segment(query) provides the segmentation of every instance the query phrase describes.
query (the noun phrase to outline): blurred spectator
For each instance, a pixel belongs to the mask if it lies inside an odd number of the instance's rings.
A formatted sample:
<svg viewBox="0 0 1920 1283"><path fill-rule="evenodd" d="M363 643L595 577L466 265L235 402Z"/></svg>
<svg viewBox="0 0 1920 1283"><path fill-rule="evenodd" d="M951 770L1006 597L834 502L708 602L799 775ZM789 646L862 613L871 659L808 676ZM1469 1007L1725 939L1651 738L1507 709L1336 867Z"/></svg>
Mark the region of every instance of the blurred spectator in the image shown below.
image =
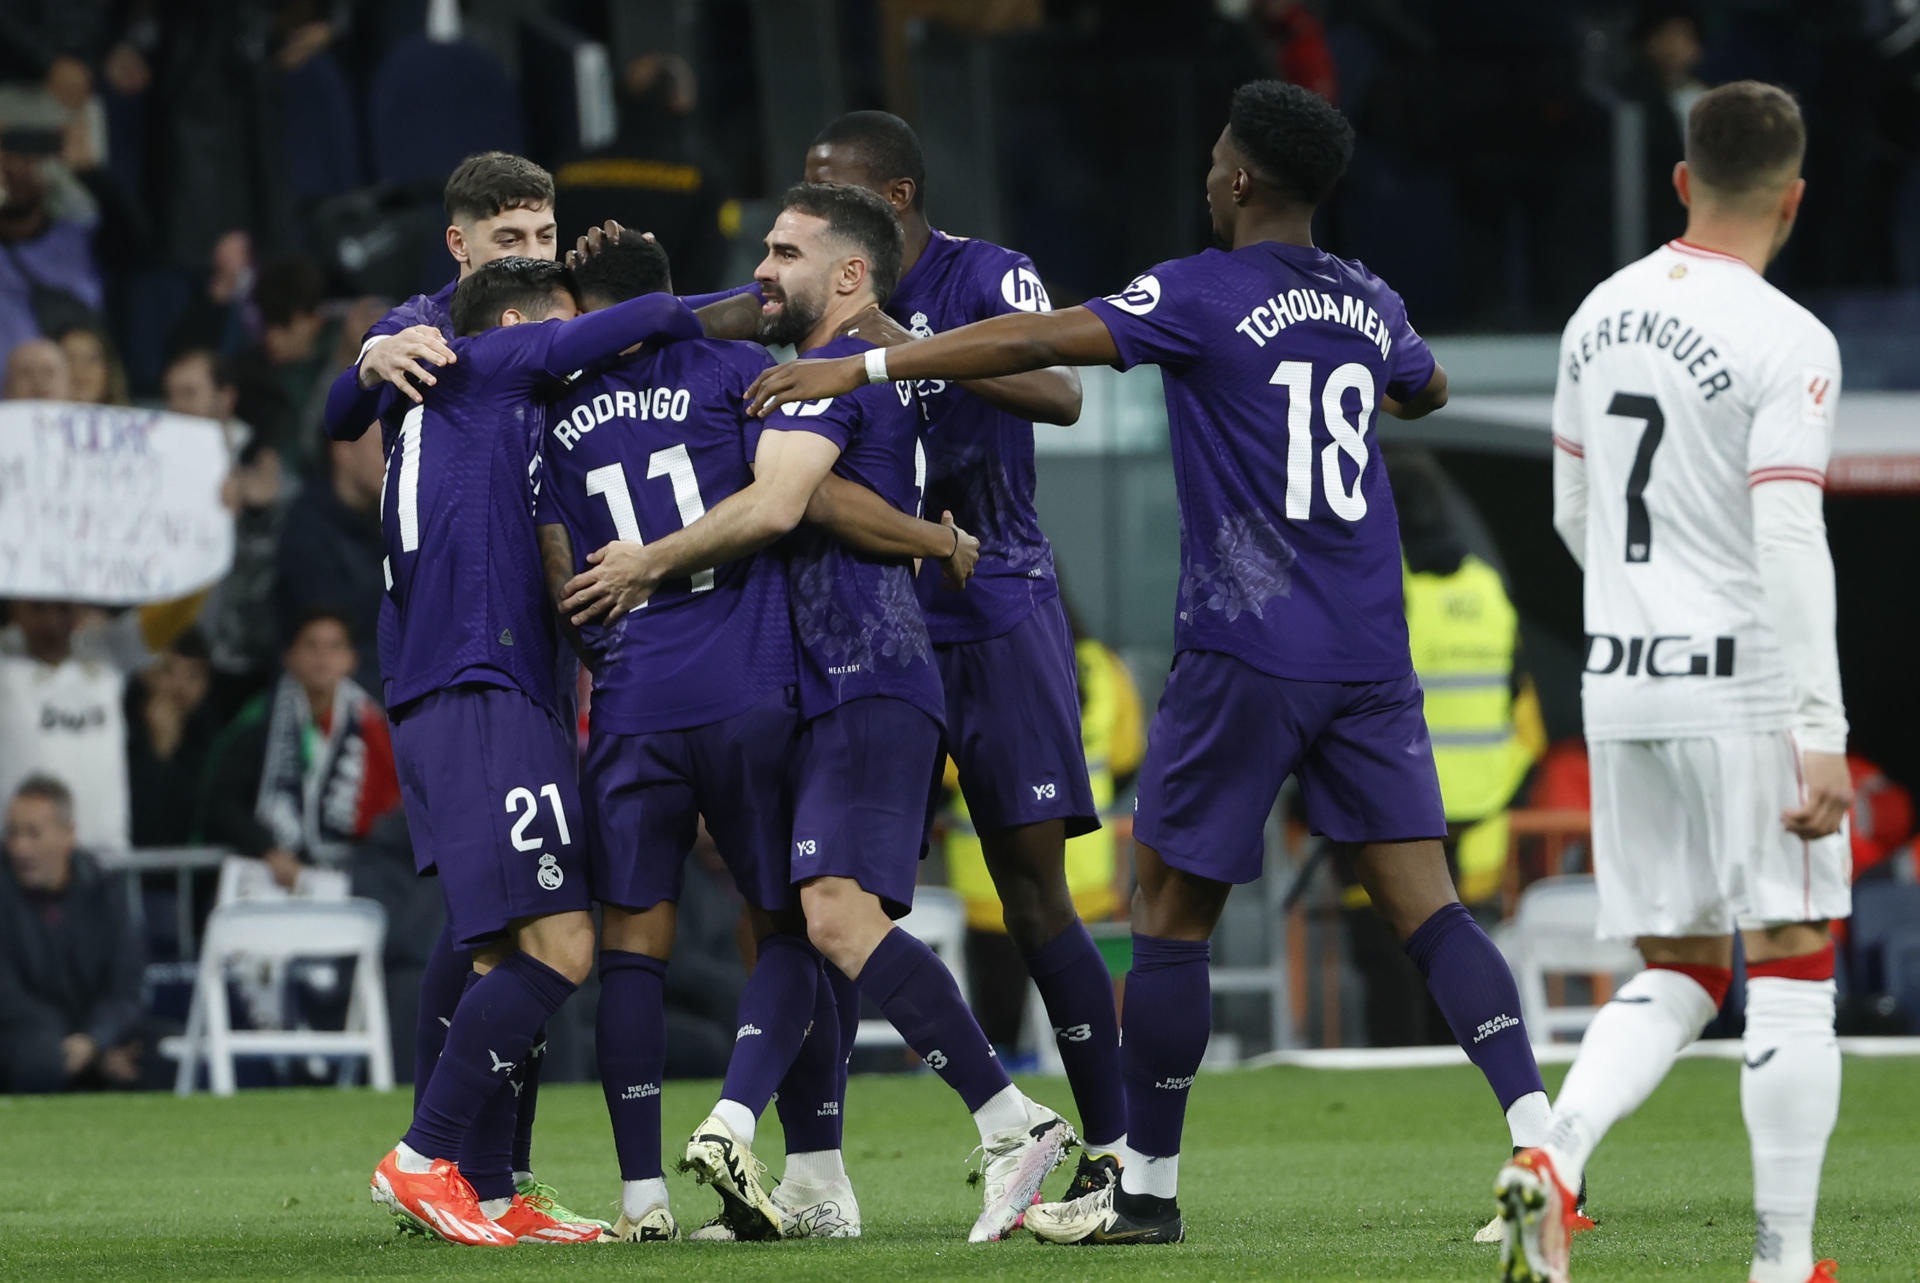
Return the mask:
<svg viewBox="0 0 1920 1283"><path fill-rule="evenodd" d="M76 848L74 799L61 781L36 774L19 783L8 805L5 824L6 868L0 875L0 1070L12 1092L55 1092L83 1087L132 1087L142 1077L141 990L145 960L128 902L126 880L106 875L90 853Z"/></svg>
<svg viewBox="0 0 1920 1283"><path fill-rule="evenodd" d="M723 184L712 169L711 153L697 146L692 132L698 91L694 73L685 60L673 54L652 53L630 60L623 75L617 135L608 145L568 159L554 171L556 216L561 228L595 225L609 217L626 226L654 233L673 257L676 287L686 293L723 288L727 243L739 216L723 195Z"/></svg>
<svg viewBox="0 0 1920 1283"><path fill-rule="evenodd" d="M379 508L385 461L379 433L365 433L357 441L329 443L326 474L307 480L287 511L279 547L277 593L281 636L290 637L297 622L318 605L343 610L360 660L357 679L371 693L383 690L377 659L377 629L380 604L385 592Z"/></svg>
<svg viewBox="0 0 1920 1283"><path fill-rule="evenodd" d="M239 452L255 436L251 426L236 417L238 390L230 364L209 347L190 347L178 352L168 361L163 374L162 385L166 409L171 412L211 419L222 425L230 448Z"/></svg>
<svg viewBox="0 0 1920 1283"><path fill-rule="evenodd" d="M181 846L192 841L197 797L218 724L208 703L210 676L207 642L197 630L187 630L128 684L126 710L131 839L134 847Z"/></svg>
<svg viewBox="0 0 1920 1283"><path fill-rule="evenodd" d="M1697 7L1688 0L1642 0L1632 31L1634 60L1621 87L1623 96L1642 109L1642 156L1646 226L1644 252L1683 233L1686 213L1674 193L1672 178L1675 165L1683 158L1686 121L1693 105L1708 88L1695 74L1704 55L1704 35Z"/></svg>
<svg viewBox="0 0 1920 1283"><path fill-rule="evenodd" d="M94 228L81 218L55 215L48 165L62 141L57 130L9 128L0 131L0 351L9 351L28 338L49 333L98 313L104 302L101 273L93 251Z"/></svg>
<svg viewBox="0 0 1920 1283"><path fill-rule="evenodd" d="M104 325L93 323L69 326L54 337L67 359L71 384L71 399L80 403L125 406L131 404L125 370Z"/></svg>
<svg viewBox="0 0 1920 1283"><path fill-rule="evenodd" d="M291 888L304 864L344 868L356 844L367 837L378 819L401 805L386 719L378 703L350 677L357 663L346 616L326 607L308 611L292 630L284 659L285 674L274 689L251 700L213 746L199 826L201 838L265 861L279 885Z"/></svg>
<svg viewBox="0 0 1920 1283"><path fill-rule="evenodd" d="M46 400L65 401L74 399L70 365L64 350L51 339L29 339L15 346L7 359L4 386L0 391L0 400Z"/></svg>
<svg viewBox="0 0 1920 1283"><path fill-rule="evenodd" d="M316 385L333 371L328 367L337 334L329 334L325 312L326 282L323 270L309 258L294 256L268 262L261 270L252 294L260 321L259 341L235 358L240 415L280 451L285 462L298 473L305 474L312 433L303 432Z"/></svg>
<svg viewBox="0 0 1920 1283"><path fill-rule="evenodd" d="M28 776L48 775L67 785L77 800L74 821L81 845L94 850L125 849L129 837L127 739L124 712L125 671L112 649L117 631L110 627L78 628L78 609L73 603L18 601L12 604L12 626L0 631L0 796L9 795Z"/></svg>

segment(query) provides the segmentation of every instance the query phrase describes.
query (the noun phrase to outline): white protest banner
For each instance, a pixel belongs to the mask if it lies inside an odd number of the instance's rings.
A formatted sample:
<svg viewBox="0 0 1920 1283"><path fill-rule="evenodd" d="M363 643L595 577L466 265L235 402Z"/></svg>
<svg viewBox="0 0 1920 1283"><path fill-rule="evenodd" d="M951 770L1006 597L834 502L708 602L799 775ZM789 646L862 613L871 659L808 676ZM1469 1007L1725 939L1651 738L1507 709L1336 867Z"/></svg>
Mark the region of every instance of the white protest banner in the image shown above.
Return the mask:
<svg viewBox="0 0 1920 1283"><path fill-rule="evenodd" d="M211 584L227 573L233 559L233 520L219 496L231 459L219 425L210 420L134 408L34 401L0 402L0 597L65 600L106 605L133 605L187 595Z"/></svg>

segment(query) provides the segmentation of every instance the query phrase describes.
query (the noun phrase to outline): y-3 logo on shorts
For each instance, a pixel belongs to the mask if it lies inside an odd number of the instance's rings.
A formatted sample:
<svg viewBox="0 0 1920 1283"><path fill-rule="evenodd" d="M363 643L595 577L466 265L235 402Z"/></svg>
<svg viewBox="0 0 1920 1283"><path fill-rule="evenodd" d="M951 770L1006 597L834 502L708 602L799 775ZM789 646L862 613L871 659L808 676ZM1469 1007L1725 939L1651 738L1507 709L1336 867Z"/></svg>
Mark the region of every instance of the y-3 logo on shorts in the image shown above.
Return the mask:
<svg viewBox="0 0 1920 1283"><path fill-rule="evenodd" d="M548 891L558 890L564 883L564 871L558 867L557 857L549 853L540 855L536 876L539 886Z"/></svg>
<svg viewBox="0 0 1920 1283"><path fill-rule="evenodd" d="M1065 1027L1054 1027L1054 1034L1059 1040L1076 1043L1086 1042L1091 1039L1091 1024L1083 1023Z"/></svg>
<svg viewBox="0 0 1920 1283"><path fill-rule="evenodd" d="M795 842L795 852L796 858L804 858L813 856L817 854L817 841L810 839Z"/></svg>
<svg viewBox="0 0 1920 1283"><path fill-rule="evenodd" d="M1051 800L1057 796L1057 789L1054 783L1049 782L1044 784L1030 786L1037 800Z"/></svg>

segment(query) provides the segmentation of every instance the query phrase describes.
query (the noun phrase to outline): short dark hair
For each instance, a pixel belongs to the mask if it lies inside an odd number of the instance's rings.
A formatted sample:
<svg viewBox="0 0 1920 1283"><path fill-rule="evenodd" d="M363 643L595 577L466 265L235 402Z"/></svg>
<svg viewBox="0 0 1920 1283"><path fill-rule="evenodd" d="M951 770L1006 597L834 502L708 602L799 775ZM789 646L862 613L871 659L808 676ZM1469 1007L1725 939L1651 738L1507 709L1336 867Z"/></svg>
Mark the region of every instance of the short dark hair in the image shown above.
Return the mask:
<svg viewBox="0 0 1920 1283"><path fill-rule="evenodd" d="M173 639L165 648L164 652L184 659L210 663L211 657L210 647L205 633L197 626L190 626Z"/></svg>
<svg viewBox="0 0 1920 1283"><path fill-rule="evenodd" d="M503 310L515 309L532 318L543 319L550 312L552 296L573 290L570 272L558 262L511 255L487 263L459 281L450 304L451 317L457 336L470 336L495 327Z"/></svg>
<svg viewBox="0 0 1920 1283"><path fill-rule="evenodd" d="M922 208L925 191L925 160L917 135L906 121L890 113L876 110L863 110L844 114L828 124L816 135L811 146L847 146L853 150L871 177L880 182L906 179L914 183L914 194L910 207L917 210Z"/></svg>
<svg viewBox="0 0 1920 1283"><path fill-rule="evenodd" d="M52 804L61 815L64 823L70 827L74 824L74 801L72 792L66 783L57 777L42 772L26 776L16 787L13 799L37 798Z"/></svg>
<svg viewBox="0 0 1920 1283"><path fill-rule="evenodd" d="M1260 80L1241 85L1232 96L1228 131L1261 180L1300 203L1317 206L1325 201L1347 168L1354 150L1354 131L1345 116L1326 99L1306 88L1276 80Z"/></svg>
<svg viewBox="0 0 1920 1283"><path fill-rule="evenodd" d="M892 207L883 198L865 188L844 184L802 183L789 188L783 195L781 208L824 219L831 234L855 246L867 260L870 278L877 303L885 305L899 281L904 252L904 232Z"/></svg>
<svg viewBox="0 0 1920 1283"><path fill-rule="evenodd" d="M309 627L317 623L332 622L339 626L351 642L353 635L353 625L348 612L343 608L332 603L322 602L306 605L294 615L286 635L286 645L291 647Z"/></svg>
<svg viewBox="0 0 1920 1283"><path fill-rule="evenodd" d="M1747 79L1720 86L1702 95L1689 112L1685 156L1690 173L1705 185L1729 194L1746 193L1798 165L1806 148L1806 129L1797 102L1785 88Z"/></svg>
<svg viewBox="0 0 1920 1283"><path fill-rule="evenodd" d="M632 230L624 230L620 240L607 243L572 269L575 290L582 300L592 299L604 305L621 302L647 294L671 289L670 263L666 251L658 242Z"/></svg>
<svg viewBox="0 0 1920 1283"><path fill-rule="evenodd" d="M555 187L550 173L529 159L506 152L490 151L468 156L451 174L444 189L444 207L449 222L474 221L495 217L505 210L553 205Z"/></svg>
<svg viewBox="0 0 1920 1283"><path fill-rule="evenodd" d="M325 272L313 259L294 253L269 260L260 270L253 294L262 322L269 325L286 325L301 315L317 312L327 299L327 284Z"/></svg>
<svg viewBox="0 0 1920 1283"><path fill-rule="evenodd" d="M192 359L203 359L208 363L211 379L215 387L223 389L235 386L235 376L231 360L212 347L196 343L192 343L172 350L167 357L162 374Z"/></svg>

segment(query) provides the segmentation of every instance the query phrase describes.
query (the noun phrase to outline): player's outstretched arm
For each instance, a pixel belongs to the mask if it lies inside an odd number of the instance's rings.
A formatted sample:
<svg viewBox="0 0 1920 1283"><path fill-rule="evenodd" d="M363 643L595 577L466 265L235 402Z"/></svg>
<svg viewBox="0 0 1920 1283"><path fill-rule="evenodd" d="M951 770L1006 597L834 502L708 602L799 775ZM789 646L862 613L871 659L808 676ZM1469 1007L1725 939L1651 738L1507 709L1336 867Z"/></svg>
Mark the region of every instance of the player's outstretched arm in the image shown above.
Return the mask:
<svg viewBox="0 0 1920 1283"><path fill-rule="evenodd" d="M992 405L1033 422L1070 426L1078 420L1082 403L1082 388L1077 373L1068 366L1053 366L1044 369L993 378L960 381L958 385ZM913 333L875 306L858 316L844 332L881 347L895 347L914 341Z"/></svg>
<svg viewBox="0 0 1920 1283"><path fill-rule="evenodd" d="M544 372L557 379L609 358L637 344L649 342L672 342L704 337L700 323L678 298L666 294L646 294L561 323L556 329L547 348L543 364Z"/></svg>
<svg viewBox="0 0 1920 1283"><path fill-rule="evenodd" d="M1086 308L1078 307L1056 312L1007 314L888 349L878 349L885 361L870 380L866 362L874 353L822 361L795 361L764 371L747 392L748 413L763 416L783 405L842 395L870 381L991 378L1060 366L1114 364L1121 358L1107 325Z"/></svg>
<svg viewBox="0 0 1920 1283"><path fill-rule="evenodd" d="M1403 402L1387 395L1381 398L1381 408L1385 413L1403 420L1419 419L1445 406L1448 399L1448 380L1443 367L1435 364L1432 375L1421 391Z"/></svg>
<svg viewBox="0 0 1920 1283"><path fill-rule="evenodd" d="M830 472L816 489L806 508L806 520L829 531L842 543L869 556L939 561L949 585L962 588L971 575L979 554L979 540L956 525L951 512L943 512L941 523L929 522L900 511L870 489Z"/></svg>
<svg viewBox="0 0 1920 1283"><path fill-rule="evenodd" d="M794 529L803 519L811 496L840 455L838 444L810 431L764 431L756 448L754 482L717 504L691 524L649 545L615 540L589 555L589 569L566 583L561 610L575 625L612 622L644 603L664 580L682 577L753 554Z"/></svg>

